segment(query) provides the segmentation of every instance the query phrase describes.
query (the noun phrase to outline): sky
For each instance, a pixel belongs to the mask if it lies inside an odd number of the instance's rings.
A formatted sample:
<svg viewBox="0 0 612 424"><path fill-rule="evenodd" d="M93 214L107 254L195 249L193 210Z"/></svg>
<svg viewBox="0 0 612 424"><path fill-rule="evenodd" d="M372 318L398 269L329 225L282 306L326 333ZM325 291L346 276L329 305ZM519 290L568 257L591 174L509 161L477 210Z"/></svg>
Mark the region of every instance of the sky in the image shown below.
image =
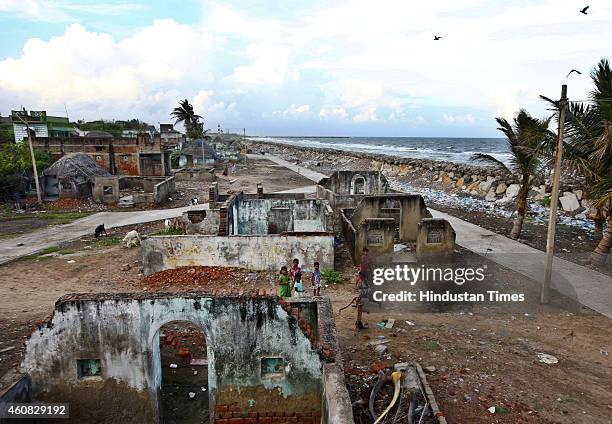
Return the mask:
<svg viewBox="0 0 612 424"><path fill-rule="evenodd" d="M223 128L255 135L499 137L494 117L512 118L520 107L541 118L550 113L538 95L559 98L562 83L568 84L569 99L586 99L591 86L589 72L601 58L612 56L612 0L447 0L425 1L401 0L284 0L211 1L207 0L85 0L0 0L0 114L6 116L12 109L47 110L48 114L86 120L138 118L155 125L172 122L169 114L181 99L189 99L210 129ZM582 71L565 78L571 69ZM589 4L586 16L579 11Z"/></svg>

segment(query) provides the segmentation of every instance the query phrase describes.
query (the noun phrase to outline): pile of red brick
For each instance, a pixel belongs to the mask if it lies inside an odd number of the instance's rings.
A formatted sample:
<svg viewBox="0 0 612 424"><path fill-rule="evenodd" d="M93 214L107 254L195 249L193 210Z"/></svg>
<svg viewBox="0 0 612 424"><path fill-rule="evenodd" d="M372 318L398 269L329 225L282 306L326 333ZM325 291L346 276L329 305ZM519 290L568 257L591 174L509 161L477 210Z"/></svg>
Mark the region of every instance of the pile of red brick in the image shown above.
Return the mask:
<svg viewBox="0 0 612 424"><path fill-rule="evenodd" d="M291 423L312 424L321 422L321 414L319 411L315 412L285 412L281 411L259 412L241 412L237 406L229 405L217 405L217 417L213 423L217 424L286 424Z"/></svg>
<svg viewBox="0 0 612 424"><path fill-rule="evenodd" d="M150 291L179 290L188 290L201 289L212 290L216 288L253 288L254 273L241 268L220 267L191 266L165 270L145 277L140 282Z"/></svg>

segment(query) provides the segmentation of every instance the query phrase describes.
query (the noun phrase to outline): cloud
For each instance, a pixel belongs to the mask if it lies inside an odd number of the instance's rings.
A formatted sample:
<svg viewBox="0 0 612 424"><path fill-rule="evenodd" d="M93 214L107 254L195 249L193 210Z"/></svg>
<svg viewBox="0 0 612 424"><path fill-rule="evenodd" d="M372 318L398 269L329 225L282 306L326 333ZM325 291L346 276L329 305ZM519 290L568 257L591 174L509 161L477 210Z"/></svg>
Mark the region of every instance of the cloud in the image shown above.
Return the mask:
<svg viewBox="0 0 612 424"><path fill-rule="evenodd" d="M476 120L472 114L457 115L443 114L443 119L445 123L452 124L473 124L477 121Z"/></svg>
<svg viewBox="0 0 612 424"><path fill-rule="evenodd" d="M324 119L329 118L337 118L344 119L348 117L348 113L344 107L336 107L334 108L321 108L319 112L319 116Z"/></svg>
<svg viewBox="0 0 612 424"><path fill-rule="evenodd" d="M374 107L369 107L364 110L356 114L353 118L353 122L358 123L376 122L378 119L376 112L376 108Z"/></svg>
<svg viewBox="0 0 612 424"><path fill-rule="evenodd" d="M293 117L301 115L309 114L310 110L310 105L306 104L298 106L291 104L288 109L281 111L273 111L272 114L273 116L282 117L293 116Z"/></svg>
<svg viewBox="0 0 612 424"><path fill-rule="evenodd" d="M206 90L193 90L192 85L208 85L213 81L211 64L200 59L213 55L222 42L212 34L178 23L171 19L156 21L131 37L118 41L107 34L91 32L79 24L69 25L63 34L45 41L35 38L27 41L19 58L8 58L0 62L0 96L29 107L63 111L65 103L81 117L118 119L137 114L143 119L165 120L177 101L182 98L192 99L195 94L199 103L203 102ZM15 104L3 104L10 109Z"/></svg>
<svg viewBox="0 0 612 424"><path fill-rule="evenodd" d="M146 9L143 4L129 3L116 4L108 3L86 4L87 5L47 0L2 0L0 3L0 12L4 12L14 14L26 20L42 22L68 22L74 18L70 12L84 13L103 16L112 16L124 14L138 10Z"/></svg>

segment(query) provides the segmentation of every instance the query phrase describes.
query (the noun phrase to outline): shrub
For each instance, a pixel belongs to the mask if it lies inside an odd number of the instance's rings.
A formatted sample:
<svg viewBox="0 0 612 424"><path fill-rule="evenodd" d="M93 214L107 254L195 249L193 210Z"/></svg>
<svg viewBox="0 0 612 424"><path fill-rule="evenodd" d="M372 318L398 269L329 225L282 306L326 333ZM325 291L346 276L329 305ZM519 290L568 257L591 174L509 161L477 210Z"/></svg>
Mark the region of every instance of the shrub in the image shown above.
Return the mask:
<svg viewBox="0 0 612 424"><path fill-rule="evenodd" d="M325 269L322 273L322 278L326 283L331 284L335 284L342 283L343 279L342 278L342 274L339 272L332 269Z"/></svg>

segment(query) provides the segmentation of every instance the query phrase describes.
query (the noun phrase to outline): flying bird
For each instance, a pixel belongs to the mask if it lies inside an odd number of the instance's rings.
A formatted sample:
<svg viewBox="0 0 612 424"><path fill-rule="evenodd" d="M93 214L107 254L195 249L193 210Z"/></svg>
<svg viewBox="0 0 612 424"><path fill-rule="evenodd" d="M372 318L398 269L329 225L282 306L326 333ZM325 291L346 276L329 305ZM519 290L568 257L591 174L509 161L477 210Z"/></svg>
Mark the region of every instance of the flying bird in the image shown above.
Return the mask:
<svg viewBox="0 0 612 424"><path fill-rule="evenodd" d="M584 7L584 8L580 10L580 13L587 15L587 10L588 10L590 6L588 6Z"/></svg>
<svg viewBox="0 0 612 424"><path fill-rule="evenodd" d="M573 69L567 74L566 78L567 78L574 72L580 75L582 74L581 72L575 69Z"/></svg>
<svg viewBox="0 0 612 424"><path fill-rule="evenodd" d="M440 36L435 35L433 39L435 40L433 41L435 41L439 40L443 38L444 37Z"/></svg>

